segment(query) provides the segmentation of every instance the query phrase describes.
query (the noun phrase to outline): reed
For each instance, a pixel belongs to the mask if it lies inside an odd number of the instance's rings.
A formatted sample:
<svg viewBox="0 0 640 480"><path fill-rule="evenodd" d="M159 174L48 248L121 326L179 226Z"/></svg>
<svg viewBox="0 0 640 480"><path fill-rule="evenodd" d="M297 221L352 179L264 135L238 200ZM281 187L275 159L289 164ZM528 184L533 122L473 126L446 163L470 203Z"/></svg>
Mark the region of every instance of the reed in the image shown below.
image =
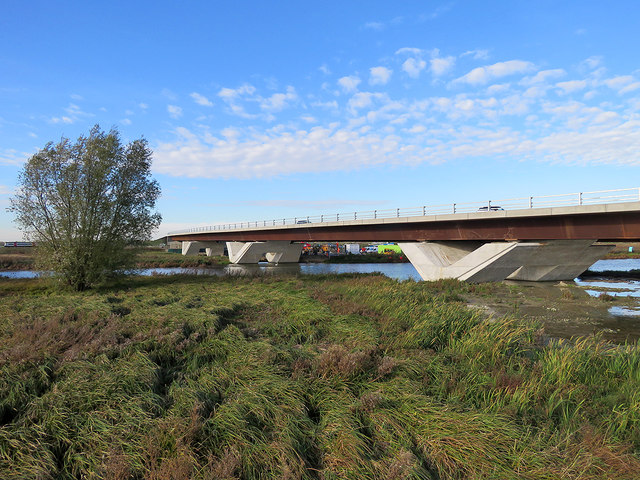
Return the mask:
<svg viewBox="0 0 640 480"><path fill-rule="evenodd" d="M475 286L452 282L399 282L377 275L228 278L184 276L135 278L81 293L60 290L46 280L13 280L0 282L0 478L293 479L601 479L632 479L640 477L640 350L636 344L612 345L597 337L547 342L540 325L515 318L487 318L465 306L465 294L493 295L492 284Z"/></svg>

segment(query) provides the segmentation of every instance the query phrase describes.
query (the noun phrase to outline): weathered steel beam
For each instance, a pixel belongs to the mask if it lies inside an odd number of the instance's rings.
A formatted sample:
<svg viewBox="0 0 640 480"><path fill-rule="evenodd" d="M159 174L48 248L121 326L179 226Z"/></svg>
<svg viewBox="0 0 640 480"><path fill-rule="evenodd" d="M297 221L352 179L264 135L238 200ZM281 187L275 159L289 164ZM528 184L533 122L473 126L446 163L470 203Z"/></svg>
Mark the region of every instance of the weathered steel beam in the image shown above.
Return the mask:
<svg viewBox="0 0 640 480"><path fill-rule="evenodd" d="M273 227L172 235L172 239L178 241L239 241L246 242L280 240L303 242L358 241L379 242L447 241L456 240L501 241L571 240L588 239L596 238L601 241L629 241L640 240L640 211L624 211L542 216L523 216L519 217L499 216L492 218L466 219L460 220L387 222L335 225L307 225L303 227L291 226L280 229Z"/></svg>

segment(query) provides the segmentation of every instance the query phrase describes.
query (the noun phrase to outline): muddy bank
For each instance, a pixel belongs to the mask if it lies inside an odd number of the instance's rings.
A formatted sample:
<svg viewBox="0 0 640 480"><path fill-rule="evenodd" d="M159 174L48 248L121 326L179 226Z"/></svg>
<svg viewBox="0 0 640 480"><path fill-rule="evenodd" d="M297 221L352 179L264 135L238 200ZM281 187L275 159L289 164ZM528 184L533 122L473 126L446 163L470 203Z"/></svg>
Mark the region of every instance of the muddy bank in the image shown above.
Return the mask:
<svg viewBox="0 0 640 480"><path fill-rule="evenodd" d="M640 337L640 316L615 315L612 311L628 309L632 311L638 307L638 298L620 295L610 289L602 289L601 293L594 296L586 292L593 287L577 285L573 282L507 282L493 284L490 293L468 294L464 298L471 307L484 311L491 317L497 318L511 316L533 320L543 325L546 336L557 338L568 338L598 333L605 339L614 342L637 341Z"/></svg>

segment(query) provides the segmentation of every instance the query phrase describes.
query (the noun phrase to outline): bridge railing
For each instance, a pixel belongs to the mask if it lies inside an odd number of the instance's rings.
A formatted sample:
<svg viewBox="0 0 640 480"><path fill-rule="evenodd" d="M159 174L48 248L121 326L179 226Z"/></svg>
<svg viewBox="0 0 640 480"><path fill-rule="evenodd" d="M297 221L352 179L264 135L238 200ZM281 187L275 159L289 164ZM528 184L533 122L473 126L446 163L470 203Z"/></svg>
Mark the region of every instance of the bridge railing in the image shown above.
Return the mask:
<svg viewBox="0 0 640 480"><path fill-rule="evenodd" d="M384 219L461 213L488 212L507 210L521 210L537 208L602 204L640 201L640 188L609 190L552 195L523 197L507 199L434 205L425 205L417 207L373 210L316 215L241 222L195 227L184 230L169 232L169 235L214 231L224 231L240 229L294 225L302 226L312 224L346 221Z"/></svg>

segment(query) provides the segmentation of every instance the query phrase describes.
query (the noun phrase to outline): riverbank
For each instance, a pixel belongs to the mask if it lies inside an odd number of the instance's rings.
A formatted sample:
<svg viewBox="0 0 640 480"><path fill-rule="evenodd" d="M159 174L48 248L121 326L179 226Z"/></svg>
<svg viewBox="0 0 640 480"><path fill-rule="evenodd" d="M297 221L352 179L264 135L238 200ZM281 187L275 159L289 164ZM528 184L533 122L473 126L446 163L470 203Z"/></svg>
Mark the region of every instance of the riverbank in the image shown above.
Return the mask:
<svg viewBox="0 0 640 480"><path fill-rule="evenodd" d="M398 282L376 274L286 277L131 277L122 283L83 293L59 291L45 279L0 281L0 477L25 478L97 477L108 478L437 478L441 479L536 478L637 478L640 471L640 380L637 375L640 353L637 344L616 346L591 337L571 342L547 341L540 323L519 317L516 311L506 316L466 307L471 298L500 298L502 284L469 285L457 282Z"/></svg>
<svg viewBox="0 0 640 480"><path fill-rule="evenodd" d="M137 254L136 261L136 268L173 268L177 267L188 268L192 268L209 267L230 264L228 258L220 256L215 257L199 256L184 256L179 253L169 253L162 249L144 249ZM0 248L0 270L9 271L32 270L35 268L35 253L33 249L28 249Z"/></svg>

